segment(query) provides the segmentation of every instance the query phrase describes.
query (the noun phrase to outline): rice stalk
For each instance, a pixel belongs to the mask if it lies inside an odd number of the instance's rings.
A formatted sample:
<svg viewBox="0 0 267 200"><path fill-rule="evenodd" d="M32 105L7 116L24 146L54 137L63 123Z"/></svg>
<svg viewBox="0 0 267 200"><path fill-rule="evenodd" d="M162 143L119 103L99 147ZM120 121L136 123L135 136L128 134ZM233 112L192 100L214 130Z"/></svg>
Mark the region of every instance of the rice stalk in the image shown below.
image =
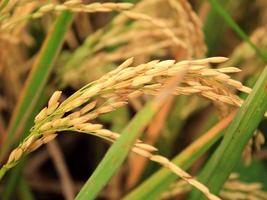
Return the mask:
<svg viewBox="0 0 267 200"><path fill-rule="evenodd" d="M154 97L152 101L147 102L145 106L141 108L131 121L126 126L121 133L121 137L115 142L107 152L96 169L94 171L77 196L77 200L90 199L94 199L100 190L105 186L112 176L114 176L123 162L126 158L135 142L140 136L144 129L152 119L158 111L162 105L171 94L175 87L180 84L187 71L186 69L172 78L167 82L162 90Z"/></svg>
<svg viewBox="0 0 267 200"><path fill-rule="evenodd" d="M47 73L38 77L38 73L32 73L27 82L10 122L8 138L3 136L0 160L6 159L5 146L9 147L16 137L24 133L23 141L10 154L5 164L0 167L0 181L7 171L17 165L22 163L27 155L56 138L58 134L64 131L89 134L113 143L112 147L127 137L128 128L120 134L120 130L112 128L118 124L112 117L118 113L105 114L114 111L130 103L137 112L141 109L143 103L153 96L159 96L160 92L171 78L186 69L187 73L171 93L173 95L182 95L200 97L207 101L202 101L206 106L211 102L219 112L219 116L223 117L232 111L242 107L235 120L244 118L240 131L236 129L237 134L232 138L240 137L242 149L238 146L236 154L233 143L225 149L226 155L220 156L216 162L221 163L225 171L221 173L215 170L218 181L213 177L209 177L207 181L199 177L200 182L185 171L199 155L211 147L224 134L216 133L207 141L197 148L193 144L190 152L181 154L181 160L171 162L166 156L158 155L156 148L138 139L138 134L128 134L132 140L128 144L127 151L121 154L116 147L113 153L123 155L125 159L130 150L144 159L155 162L166 168L165 173L148 183L149 189L144 192L146 186L142 184L141 194L127 195L133 198L142 196L154 198L165 189L172 179L179 177L183 179L183 186L176 186L180 193L184 187L200 190L207 199L232 198L260 198L261 192L253 192L262 189L256 185L248 185L232 180L218 197L213 194L222 182L222 173L226 177L232 162L236 162L238 153L243 152L243 158L249 163L253 149L259 150L264 141L262 134L257 131L252 134L264 111L266 103L261 102L265 96L259 89L252 90L242 84L247 76L257 77L258 70L255 66L259 64L255 55L259 54L266 62L266 56L254 44L264 45L264 31L260 28L250 40L227 14L212 0L210 2L249 45L241 45L238 54L233 55L236 60L228 62L226 57L215 57L196 60L191 59L201 58L205 55L206 49L200 20L187 0L140 0L136 5L116 3L97 3L87 4L80 0L54 1L46 1L12 0L8 1L4 0L0 5L0 43L8 50L1 54L0 63L0 76L11 84L7 87L1 83L0 109L6 109L2 115L9 121L10 112L6 113L12 109L31 61L28 56L35 53L51 23L61 11L71 14L83 12L83 16L87 17L86 26L91 27L83 32L83 23L77 22L80 26L73 26L69 32L67 41L62 50L62 58L58 59L57 66L65 66L56 75L60 82L59 90L67 84L77 91L67 99L61 91L56 91L50 99L47 106L36 116L33 124L34 113L32 108L39 110L37 103L54 61L49 55L55 58L59 53L58 48L49 48L46 52L48 56L40 56L34 66L45 68L47 62ZM103 28L97 29L107 22L106 18L95 20L94 16L85 14L93 12L109 12L114 10L120 12L114 19ZM189 102L186 109L180 105L181 114L185 118L194 110L192 117L198 114L199 102ZM3 189L11 194L14 190L17 178L21 172L14 171ZM240 59L247 59L254 65L249 70L245 69L245 74L238 77L231 75L240 74L241 70L233 66L240 65ZM63 34L66 30L67 25L56 29L60 39L54 41L59 48L62 44ZM237 93L253 94L247 99L256 99L261 106L245 101ZM26 66L23 70L12 73L11 67L18 65ZM111 189L126 189L118 192L117 199L128 189L117 185ZM246 131L246 127L251 134L245 134L246 141L238 133ZM16 59L13 63L9 63L9 58L10 51ZM115 174L108 167L103 174ZM176 131L167 126L167 131L171 134ZM231 163L227 166L225 157L230 157ZM244 112L251 116L256 119L248 120ZM97 185L100 179L92 179L92 183ZM104 127L104 123L111 124L111 128ZM204 2L197 2L193 5L197 7ZM138 128L142 130L145 126L140 123ZM84 44L78 45L89 35ZM14 86L13 90L8 90L9 86ZM90 83L78 90L83 84ZM130 106L125 112L132 111ZM2 198L11 198L4 194ZM95 191L92 186L88 191ZM35 31L42 34L36 36ZM135 56L135 60L127 59ZM53 79L52 88L56 84ZM253 58L258 63L252 63ZM125 118L119 127L125 123ZM33 105L28 104L32 99ZM173 121L178 119L171 116ZM124 178L120 175L117 180ZM93 66L95 71L91 74ZM116 68L118 63L123 63ZM126 169L131 172L131 167ZM97 30L94 34L91 30ZM2 92L6 97L2 98ZM119 113L119 119L123 116ZM231 190L234 186L237 190ZM13 186L9 187L11 181ZM67 23L70 24L70 17ZM176 60L166 60L172 58ZM213 67L218 64L218 68ZM152 192L153 188L157 190Z"/></svg>
<svg viewBox="0 0 267 200"><path fill-rule="evenodd" d="M120 135L104 128L99 124L92 123L92 121L101 115L112 111L127 104L129 99L145 94L156 95L169 78L186 69L188 72L183 81L184 86L176 87L173 93L175 95L185 95L198 94L211 100L220 102L237 107L241 106L243 101L239 97L232 93L228 87L232 87L240 91L250 93L250 88L244 86L239 82L232 79L224 73L233 73L241 71L238 68L230 67L215 69L208 68L210 63L221 63L228 59L222 57L215 57L197 60L176 62L172 60L160 61L156 60L133 67L131 66L133 59L128 59L114 70L106 74L97 80L88 84L76 92L60 104L61 91L56 91L49 100L48 105L35 117L35 125L31 128L30 135L14 150L11 153L6 164L0 170L1 179L6 171L16 165L22 157L38 148L42 145L47 143L55 138L59 132L67 130L92 134L112 142L118 139ZM132 150L140 155L158 163L166 167L195 187L201 191L210 199L216 199L205 186L198 182L166 158L158 155L154 155L155 148L138 140Z"/></svg>
<svg viewBox="0 0 267 200"><path fill-rule="evenodd" d="M97 80L88 84L61 103L58 102L61 95L60 90L54 93L48 103L48 106L43 109L35 118L35 124L31 131L33 135L48 131L50 133L64 128L91 121L100 115L114 110L125 105L129 99L145 94L155 95L163 86L167 79L178 73L184 68L189 66L188 72L182 83L185 85L177 87L173 93L175 95L188 95L197 94L216 102L217 101L237 107L242 105L243 100L231 93L230 87L248 93L250 92L250 88L244 86L239 82L232 79L224 73L230 73L239 72L238 68L232 67L213 69L209 68L209 63L219 63L228 59L221 57L215 57L199 60L176 62L172 60L160 61L155 60L148 63L139 65L135 67L130 67L134 59L128 59L114 70L106 74ZM73 110L82 107L81 109L66 116L64 114Z"/></svg>

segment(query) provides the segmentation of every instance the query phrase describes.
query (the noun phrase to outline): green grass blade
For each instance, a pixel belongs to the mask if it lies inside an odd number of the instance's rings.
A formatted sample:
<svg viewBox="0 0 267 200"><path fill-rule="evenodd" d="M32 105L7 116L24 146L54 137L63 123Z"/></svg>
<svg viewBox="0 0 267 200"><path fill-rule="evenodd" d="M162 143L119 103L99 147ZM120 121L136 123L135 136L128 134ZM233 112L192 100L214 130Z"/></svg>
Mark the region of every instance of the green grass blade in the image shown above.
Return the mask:
<svg viewBox="0 0 267 200"><path fill-rule="evenodd" d="M12 171L14 172L10 174L8 181L5 185L4 191L3 191L2 195L2 199L4 200L8 200L13 199L13 195L15 195L14 188L16 188L17 185L18 187L18 180L21 180L21 175L23 171L26 161L25 157L18 165L16 168L17 169Z"/></svg>
<svg viewBox="0 0 267 200"><path fill-rule="evenodd" d="M217 12L226 22L240 37L242 39L248 43L262 59L263 61L267 63L267 57L265 53L263 52L254 44L253 43L247 35L239 26L231 17L227 12L220 4L217 0L209 0L209 2L214 10L217 11Z"/></svg>
<svg viewBox="0 0 267 200"><path fill-rule="evenodd" d="M18 103L16 107L9 126L7 139L1 150L0 158L3 158L3 156L7 151L10 145L12 139L17 132L24 130L26 122L27 122L31 114L33 109L34 109L47 81L50 73L53 67L54 62L57 55L62 46L64 40L64 36L73 18L73 14L64 10L57 19L52 29L46 39L30 74L26 82Z"/></svg>
<svg viewBox="0 0 267 200"><path fill-rule="evenodd" d="M253 135L254 130L255 130L262 119L265 111L267 110L267 67L265 67L254 87L252 93L248 97L238 112L236 116L226 131L225 135L221 143L204 168L202 172L199 177L199 180L205 184L213 193L218 194L221 188L236 165L240 159L243 150L245 146L249 140ZM198 191L194 191L191 196L191 199L205 199Z"/></svg>
<svg viewBox="0 0 267 200"><path fill-rule="evenodd" d="M22 178L19 183L19 194L21 198L21 200L33 200L35 199L32 193L28 184L25 179Z"/></svg>
<svg viewBox="0 0 267 200"><path fill-rule="evenodd" d="M107 183L110 179L116 172L123 163L136 140L139 136L147 124L151 121L153 117L162 105L172 93L172 92L183 79L184 75L187 73L187 69L183 69L174 77L169 80L165 85L165 86L152 101L148 102L144 108L138 112L128 125L122 132L121 136L112 146L108 151L103 159L87 182L85 184L75 199L78 200L87 200L94 199L101 190Z"/></svg>
<svg viewBox="0 0 267 200"><path fill-rule="evenodd" d="M9 0L2 0L0 4L0 11L1 11L6 7L9 2Z"/></svg>
<svg viewBox="0 0 267 200"><path fill-rule="evenodd" d="M222 137L223 133L215 130L220 130L224 129L227 124L229 123L233 116L233 115L226 118L221 122L216 125L205 134L203 135L193 143L184 150L171 161L185 170L189 168L192 164L216 142ZM178 177L167 169L163 168L154 174L135 189L124 198L124 200L148 199L150 200L154 199L158 199L161 194L169 188L169 187Z"/></svg>
<svg viewBox="0 0 267 200"><path fill-rule="evenodd" d="M155 106L150 102L142 109L138 113L130 123L123 131L121 136L112 146L108 151L105 156L92 175L89 179L85 184L75 199L78 200L88 200L95 199L97 195L119 168L127 156L135 141L138 137L142 130L150 121L156 112Z"/></svg>
<svg viewBox="0 0 267 200"><path fill-rule="evenodd" d="M17 188L18 184L17 185L18 180L22 179L23 170L25 166L25 164L20 164L15 167L16 168L11 169L12 171L5 184L3 199L12 199L14 194L14 190L18 189ZM41 96L39 98L38 103L34 109L31 116L29 118L25 125L25 130L28 131L32 126L32 122L33 122L35 117L39 112L40 109L39 108L47 101L46 92L43 92ZM27 157L24 157L21 162L24 163L26 163L25 159L27 159ZM1 176L4 175L5 172L6 174L5 170L3 174L1 174L0 173L0 181L2 177ZM0 171L1 173L1 169Z"/></svg>
<svg viewBox="0 0 267 200"><path fill-rule="evenodd" d="M44 87L48 79L48 77L53 67L54 60L57 56L58 52L62 46L64 40L64 36L67 30L71 23L73 16L74 15L68 12L63 12L57 19L52 30L51 30L46 39L39 54L39 56L35 63L30 75L28 79L14 113L17 113L12 116L12 121L9 127L8 138L6 142L1 149L1 157L5 154L8 149L13 136L15 135L17 131L24 131L24 138L29 129L32 125L34 117L38 111L41 107L45 99L44 94L43 96ZM13 174L9 178L5 188L5 195L6 199L10 199L9 197L13 194L14 188L17 185L13 183L21 176L23 165L19 165L13 170ZM0 174L0 179L4 175L5 171L3 174Z"/></svg>
<svg viewBox="0 0 267 200"><path fill-rule="evenodd" d="M205 19L203 26L203 30L205 34L205 41L208 48L208 52L207 54L208 56L212 56L217 55L217 51L223 42L223 38L225 34L228 27L225 21L221 18L220 17L216 10L212 7L211 7ZM225 8L230 14L234 13L242 1L243 0L230 1L232 0L218 0L219 4Z"/></svg>

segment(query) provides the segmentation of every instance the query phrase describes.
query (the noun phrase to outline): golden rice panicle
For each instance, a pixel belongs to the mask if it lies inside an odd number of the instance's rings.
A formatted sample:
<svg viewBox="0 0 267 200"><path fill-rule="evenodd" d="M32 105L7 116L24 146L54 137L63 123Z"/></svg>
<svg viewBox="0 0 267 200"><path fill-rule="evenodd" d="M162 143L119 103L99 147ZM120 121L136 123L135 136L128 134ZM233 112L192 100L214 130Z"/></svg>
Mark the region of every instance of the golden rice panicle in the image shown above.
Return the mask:
<svg viewBox="0 0 267 200"><path fill-rule="evenodd" d="M55 129L55 124L60 124L59 121L52 126L52 121L62 117L64 113L69 112L75 109L79 108L79 110L64 117L66 121L75 117L84 118L82 120L95 118L101 114L106 113L125 105L130 97L137 93L138 95L145 94L156 94L163 86L166 81L177 74L184 68L188 68L188 72L183 81L184 85L177 87L173 94L178 95L187 95L196 94L210 99L213 101L217 101L235 106L241 106L243 101L227 88L231 87L243 91L250 92L250 89L242 85L243 84L230 78L226 73L235 73L240 71L237 68L231 67L219 69L213 69L209 68L209 63L219 63L224 62L228 58L220 57L213 57L211 58L176 62L173 60L160 61L156 60L132 67L133 58L128 59L118 67L97 80L85 86L60 104L59 101L61 95L61 91L56 91L49 100L47 107L42 110L35 118L35 129L48 130L51 126ZM103 99L102 105L98 103L94 99L99 97ZM44 120L52 115L51 121ZM52 114L57 113L58 117ZM43 120L44 124L40 125Z"/></svg>
<svg viewBox="0 0 267 200"><path fill-rule="evenodd" d="M205 59L179 61L167 60L163 61L155 60L132 67L133 59L131 58L122 63L118 68L111 71L95 81L88 84L60 103L61 91L57 91L53 94L48 102L48 106L42 110L36 117L34 126L32 127L30 135L12 152L4 168L11 168L19 161L22 156L31 152L55 138L59 132L68 130L92 134L107 140L113 142L119 138L119 134L103 128L102 124L93 124L92 121L101 115L110 112L127 104L130 97L146 94L156 95L170 78L187 69L187 73L182 81L182 85L176 88L173 93L175 95L188 95L197 94L213 101L222 103L237 107L241 106L243 101L228 88L238 89L242 91L244 86L240 83L232 79L226 74L240 72L237 68L231 67L220 69L214 69L210 68L210 64L215 63L221 63L227 60L227 58L221 57L213 57ZM133 148L134 152L164 166L180 177L192 186L197 188L205 194L208 199L220 199L215 196L202 184L193 178L187 173L172 163L166 158L162 156L152 154L156 149L152 146L143 143L138 139Z"/></svg>

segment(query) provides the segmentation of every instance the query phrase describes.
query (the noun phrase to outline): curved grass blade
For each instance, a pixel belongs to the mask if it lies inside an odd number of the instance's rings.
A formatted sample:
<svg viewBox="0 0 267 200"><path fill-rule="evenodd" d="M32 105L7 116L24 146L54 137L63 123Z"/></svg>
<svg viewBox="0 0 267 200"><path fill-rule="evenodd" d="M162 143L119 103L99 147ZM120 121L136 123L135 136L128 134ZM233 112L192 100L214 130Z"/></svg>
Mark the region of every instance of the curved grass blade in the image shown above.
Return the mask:
<svg viewBox="0 0 267 200"><path fill-rule="evenodd" d="M23 169L24 169L27 157L26 157L22 159L21 163L12 170L12 172L8 178L6 184L5 182L5 186L3 194L3 200L8 200L13 198L14 192L13 192L16 188L19 185L17 184L19 179L23 179L22 175ZM46 92L43 92L41 96L40 96L35 108L32 113L27 122L25 125L25 130L28 131L32 126L32 122L33 122L35 117L39 112L40 109L39 108L43 106L43 104L47 101ZM4 172L0 174L0 181L2 177L6 172L5 170ZM1 173L1 169L0 171Z"/></svg>
<svg viewBox="0 0 267 200"><path fill-rule="evenodd" d="M12 117L12 121L9 126L8 137L1 149L0 157L4 158L3 157L8 150L12 139L17 132L20 131L24 132L24 137L25 137L29 128L32 124L35 115L42 106L42 94L45 84L52 69L54 61L63 43L65 33L71 23L73 17L71 13L67 12L63 12L57 19L55 23L53 28L48 35L36 61L29 77L28 78L21 96L19 101L16 106L14 114ZM14 184L20 175L22 171L23 165L18 165L14 170L12 176L8 180L6 189L4 195L5 199L9 199L16 184ZM5 174L0 174L0 177L4 175Z"/></svg>
<svg viewBox="0 0 267 200"><path fill-rule="evenodd" d="M136 140L139 136L147 124L151 121L153 117L166 100L171 94L176 87L182 80L188 69L183 69L176 76L169 80L163 89L153 100L147 103L143 109L141 109L122 132L121 136L112 146L108 151L103 159L91 176L85 184L75 199L78 200L88 200L95 199L97 195L103 188L123 163Z"/></svg>
<svg viewBox="0 0 267 200"><path fill-rule="evenodd" d="M11 173L5 186L4 190L2 194L2 199L4 200L8 200L13 199L14 191L14 187L15 189L18 185L18 181L21 181L21 175L23 171L26 161L25 157L18 165L14 171L13 169L13 173Z"/></svg>
<svg viewBox="0 0 267 200"><path fill-rule="evenodd" d="M214 10L223 18L226 22L239 36L242 39L248 43L262 59L263 61L267 63L267 55L254 44L247 35L240 27L231 17L227 12L220 4L217 0L209 0L209 2Z"/></svg>
<svg viewBox="0 0 267 200"><path fill-rule="evenodd" d="M12 140L15 134L19 131L23 131L28 120L32 112L35 107L47 81L50 73L53 67L54 62L57 55L62 46L64 40L64 36L68 28L71 23L73 18L73 14L67 11L63 11L57 19L52 29L43 44L42 48L27 80L25 84L21 95L15 109L9 125L7 138L4 144L1 149L0 160L2 159L5 154L8 150Z"/></svg>
<svg viewBox="0 0 267 200"><path fill-rule="evenodd" d="M35 199L33 194L31 192L30 187L25 179L22 178L19 183L19 193L20 195L22 200L33 200Z"/></svg>
<svg viewBox="0 0 267 200"><path fill-rule="evenodd" d="M124 130L121 137L116 141L108 151L105 156L92 175L83 187L75 199L78 200L87 200L94 199L101 190L120 167L127 156L132 146L144 127L148 124L156 112L156 110L150 102L141 110L138 113L130 123Z"/></svg>
<svg viewBox="0 0 267 200"><path fill-rule="evenodd" d="M218 194L221 188L236 165L241 158L242 152L245 146L249 140L253 135L253 133L262 119L267 108L267 67L265 67L254 87L252 92L241 107L236 116L226 131L223 139L221 143L208 162L201 173L200 172L199 180L206 184L213 193ZM194 190L192 194L190 199L205 199L199 191Z"/></svg>
<svg viewBox="0 0 267 200"><path fill-rule="evenodd" d="M2 0L0 4L0 12L6 7L9 2L9 0Z"/></svg>
<svg viewBox="0 0 267 200"><path fill-rule="evenodd" d="M212 7L211 6L210 10L205 18L205 20L203 26L203 30L205 34L205 38L206 44L208 47L208 51L207 55L209 56L213 56L217 54L217 51L223 42L223 38L225 34L228 27L226 22L221 18L220 17L216 10ZM235 12L238 8L242 2L242 0L230 1L232 0L218 0L218 3L222 6L231 14Z"/></svg>

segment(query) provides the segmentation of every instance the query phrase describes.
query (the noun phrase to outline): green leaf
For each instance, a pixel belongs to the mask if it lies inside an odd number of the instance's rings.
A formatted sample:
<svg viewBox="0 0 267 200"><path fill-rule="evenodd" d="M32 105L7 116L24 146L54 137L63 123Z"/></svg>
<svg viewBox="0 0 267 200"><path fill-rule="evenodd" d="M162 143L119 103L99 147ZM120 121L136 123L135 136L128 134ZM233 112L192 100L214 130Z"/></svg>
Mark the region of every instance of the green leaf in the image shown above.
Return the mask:
<svg viewBox="0 0 267 200"><path fill-rule="evenodd" d="M30 74L26 82L18 103L17 104L10 123L9 126L8 136L7 139L1 148L0 158L2 158L9 149L13 138L17 133L18 131L23 133L26 137L29 129L32 125L34 117L40 109L45 98L43 98L45 84L47 83L50 73L53 67L54 62L63 43L65 34L72 21L73 14L67 12L63 12L57 19L53 27L48 34ZM6 185L4 195L5 199L10 199L10 196L15 193L13 192L16 185L16 182L22 174L23 165L20 165L15 168ZM7 171L1 171L0 178L1 179Z"/></svg>
<svg viewBox="0 0 267 200"><path fill-rule="evenodd" d="M262 188L265 192L267 189L267 183L266 164L263 162L266 160L260 160L254 157L249 165L244 164L244 162L242 161L240 161L234 170L235 173L236 171L239 175L239 180L243 182L252 183L258 182L262 184L263 188Z"/></svg>
<svg viewBox="0 0 267 200"><path fill-rule="evenodd" d="M13 169L13 173L10 174L8 181L5 185L4 191L3 191L2 195L2 199L4 200L8 200L13 198L14 192L14 187L15 189L17 185L18 187L18 179L20 182L21 178L20 178L23 171L24 166L25 166L26 161L25 157L18 165L14 171Z"/></svg>
<svg viewBox="0 0 267 200"><path fill-rule="evenodd" d="M125 129L122 133L120 138L116 141L108 151L105 156L92 175L83 187L75 199L78 200L86 200L95 199L97 195L103 188L107 184L110 179L116 172L123 163L136 140L142 131L142 130L150 121L156 112L157 110L150 101L144 108L137 113L137 114Z"/></svg>
<svg viewBox="0 0 267 200"><path fill-rule="evenodd" d="M225 34L227 29L227 25L224 20L220 18L216 10L212 7L211 8L206 17L205 18L203 30L205 34L205 41L208 48L208 52L207 55L210 56L216 55L218 49L221 45L223 42L223 38ZM227 9L227 10L230 14L234 13L242 1L238 0L234 1L228 0L219 0L217 1L221 4L220 5ZM237 6L235 5L238 4Z"/></svg>
<svg viewBox="0 0 267 200"><path fill-rule="evenodd" d="M7 138L2 148L1 149L0 158L2 158L8 150L12 140L15 134L21 132L25 129L25 125L28 121L32 114L33 109L35 108L39 98L42 93L45 86L47 82L55 60L62 46L64 40L64 36L68 28L71 23L73 18L73 14L67 11L63 11L57 19L52 29L44 42L37 59L25 84L19 100L12 116L11 122L9 125Z"/></svg>
<svg viewBox="0 0 267 200"><path fill-rule="evenodd" d="M22 175L25 165L27 157L25 157L19 162L22 162L18 165L14 167L16 168L10 169L12 170L12 174L10 174L6 183L5 182L5 186L3 196L3 200L13 199L14 191L18 185L17 183L19 179L20 180L23 179ZM46 92L43 92L38 101L38 103L32 113L25 125L25 130L29 131L31 127L35 117L39 112L39 108L47 101ZM4 171L0 170L0 173L4 173L2 174L0 174L0 181L2 177L6 172L7 171ZM6 168L3 169L6 170Z"/></svg>
<svg viewBox="0 0 267 200"><path fill-rule="evenodd" d="M253 133L262 119L265 111L267 110L267 67L265 67L254 87L252 93L248 97L240 109L232 122L226 131L223 140L210 159L199 176L199 180L205 184L211 191L213 193L218 194L221 188L236 165L239 161L241 157L242 152L245 146L249 140L253 135ZM192 194L190 199L205 199L199 191L194 190Z"/></svg>
<svg viewBox="0 0 267 200"><path fill-rule="evenodd" d="M139 111L128 125L123 131L120 137L112 146L108 151L103 159L84 186L75 199L78 200L87 200L94 199L120 167L127 156L133 145L145 127L151 120L156 113L162 105L172 93L172 92L182 80L184 76L187 72L187 69L184 69L166 83L164 87L153 100L154 101L149 101L143 109Z"/></svg>
<svg viewBox="0 0 267 200"><path fill-rule="evenodd" d="M22 178L19 183L19 193L22 200L33 200L35 199L26 180Z"/></svg>
<svg viewBox="0 0 267 200"><path fill-rule="evenodd" d="M256 46L250 39L247 35L239 26L231 17L227 12L221 5L217 0L209 0L209 2L214 10L223 18L226 22L239 36L242 39L250 45L255 51L258 55L258 56L262 58L262 60L266 62L267 64L267 55ZM214 34L213 31L212 33Z"/></svg>

